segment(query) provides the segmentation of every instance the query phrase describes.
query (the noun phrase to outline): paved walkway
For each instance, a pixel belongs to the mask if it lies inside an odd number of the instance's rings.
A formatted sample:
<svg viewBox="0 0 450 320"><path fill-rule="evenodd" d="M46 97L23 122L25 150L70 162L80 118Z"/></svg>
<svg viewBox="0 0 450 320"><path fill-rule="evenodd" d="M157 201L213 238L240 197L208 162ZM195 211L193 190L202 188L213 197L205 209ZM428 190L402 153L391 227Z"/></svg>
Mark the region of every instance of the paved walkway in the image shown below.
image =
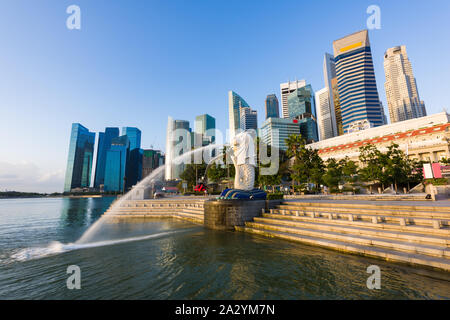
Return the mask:
<svg viewBox="0 0 450 320"><path fill-rule="evenodd" d="M407 200L397 201L370 200L357 200L359 199L351 200L321 199L313 198L304 198L300 199L288 199L283 201L288 202L308 202L315 203L313 202L328 203L333 203L356 204L386 205L401 206L417 206L438 207L450 207L450 200L426 201L416 201L412 200L412 201Z"/></svg>

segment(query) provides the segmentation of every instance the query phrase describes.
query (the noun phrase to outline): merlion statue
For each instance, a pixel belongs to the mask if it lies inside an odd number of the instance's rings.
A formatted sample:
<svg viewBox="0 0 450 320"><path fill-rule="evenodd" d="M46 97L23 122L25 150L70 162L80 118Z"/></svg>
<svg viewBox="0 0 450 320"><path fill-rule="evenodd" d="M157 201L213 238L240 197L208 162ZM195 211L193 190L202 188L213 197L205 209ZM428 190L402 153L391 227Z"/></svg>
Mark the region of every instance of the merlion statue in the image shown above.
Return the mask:
<svg viewBox="0 0 450 320"><path fill-rule="evenodd" d="M235 175L234 188L248 191L253 190L255 181L255 169L256 165L255 156L255 147L253 137L247 132L242 132L237 135L232 139L231 143L232 151L231 158L235 167Z"/></svg>

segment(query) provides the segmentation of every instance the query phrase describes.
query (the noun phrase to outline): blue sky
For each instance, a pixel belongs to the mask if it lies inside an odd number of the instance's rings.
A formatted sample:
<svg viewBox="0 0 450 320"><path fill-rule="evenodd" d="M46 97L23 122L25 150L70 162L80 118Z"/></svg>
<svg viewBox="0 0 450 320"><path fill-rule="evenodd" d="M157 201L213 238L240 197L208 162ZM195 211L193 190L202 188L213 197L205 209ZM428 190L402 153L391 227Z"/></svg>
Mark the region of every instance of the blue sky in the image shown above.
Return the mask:
<svg viewBox="0 0 450 320"><path fill-rule="evenodd" d="M450 51L450 1L359 1L191 0L187 1L115 0L56 0L38 1L10 0L0 2L0 38L2 42L0 53L0 151L0 189L49 192L62 191L71 123L80 122L92 131L103 131L106 126L136 126L142 130L142 146L164 149L165 131L168 116L193 122L196 115L208 113L216 117L217 127L223 131L228 127L227 90L236 90L259 114L259 124L263 121L265 96L275 92L279 98L279 84L288 80L306 79L317 91L324 86L322 69L323 53L332 51L332 41L366 27L367 7L375 3L381 7L381 29L369 31L379 93L385 106L383 54L387 48L402 44L406 45L420 93L430 115L449 107ZM81 30L66 29L66 8L73 3L81 7Z"/></svg>

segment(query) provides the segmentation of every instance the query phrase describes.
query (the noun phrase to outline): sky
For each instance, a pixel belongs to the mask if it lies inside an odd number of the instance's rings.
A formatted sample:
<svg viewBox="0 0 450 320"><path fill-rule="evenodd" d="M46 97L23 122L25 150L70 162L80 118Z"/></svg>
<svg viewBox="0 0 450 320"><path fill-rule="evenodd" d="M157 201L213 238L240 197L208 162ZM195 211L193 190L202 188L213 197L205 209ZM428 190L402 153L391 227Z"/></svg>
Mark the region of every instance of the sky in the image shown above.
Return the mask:
<svg viewBox="0 0 450 320"><path fill-rule="evenodd" d="M105 127L135 126L142 130L142 148L165 149L165 135L168 116L190 121L193 128L195 116L206 113L215 117L218 130L225 132L228 126L228 110L227 91L233 90L243 97L258 113L258 124L264 121L264 102L267 95L275 92L280 100L280 83L304 78L316 91L324 87L322 64L324 52L332 52L332 41L366 28L368 5L378 5L381 10L381 29L369 31L379 93L388 116L384 87L383 53L388 48L398 45L406 45L421 98L425 101L428 114L440 112L449 107L450 75L450 4L448 0L427 1L403 0L396 1L354 0L331 1L275 0L191 0L187 1L119 0L1 0L0 5L0 134L0 190L48 192L62 192L68 152L71 124L77 121L93 132L104 131ZM67 7L75 4L81 8L81 30L70 30L66 27Z"/></svg>

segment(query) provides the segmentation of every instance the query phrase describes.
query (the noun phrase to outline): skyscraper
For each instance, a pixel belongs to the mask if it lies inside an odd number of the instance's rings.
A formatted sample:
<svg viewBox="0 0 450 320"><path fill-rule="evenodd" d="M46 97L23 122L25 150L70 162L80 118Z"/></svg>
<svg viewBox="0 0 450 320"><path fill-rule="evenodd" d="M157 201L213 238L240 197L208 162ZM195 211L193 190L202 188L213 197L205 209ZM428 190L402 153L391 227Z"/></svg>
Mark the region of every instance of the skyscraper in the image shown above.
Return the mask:
<svg viewBox="0 0 450 320"><path fill-rule="evenodd" d="M288 116L289 118L297 120L300 125L300 132L304 139L309 143L315 142L319 141L317 123L315 105L314 93L310 84L305 86L297 89L288 96Z"/></svg>
<svg viewBox="0 0 450 320"><path fill-rule="evenodd" d="M98 141L97 150L97 156L95 172L94 187L96 188L100 188L100 185L103 185L105 176L106 160L107 151L110 149L111 145L112 139L119 137L119 128L105 128L105 132L100 132Z"/></svg>
<svg viewBox="0 0 450 320"><path fill-rule="evenodd" d="M142 172L143 178L144 178L151 174L155 169L164 164L164 157L159 150L148 149L143 151L143 174Z"/></svg>
<svg viewBox="0 0 450 320"><path fill-rule="evenodd" d="M265 113L266 119L271 118L269 117L275 118L279 118L279 102L275 94L269 94L271 95L267 95L265 102Z"/></svg>
<svg viewBox="0 0 450 320"><path fill-rule="evenodd" d="M343 123L338 123L337 118L341 119L340 114L340 109L335 107L335 100L339 105L338 100L339 98L335 91L333 91L333 81L336 80L336 68L334 58L330 53L325 53L323 65L323 70L325 86L327 90L328 94L328 102L329 106L325 109L319 110L319 106L317 102L318 112L318 118L323 114L323 118L328 118L331 125L331 129L326 130L326 135L321 137L321 139L327 139L336 136L340 134L338 128Z"/></svg>
<svg viewBox="0 0 450 320"><path fill-rule="evenodd" d="M335 136L333 128L333 123L330 100L329 89L326 87L315 93L315 101L317 108L317 120L320 136L320 140L323 140L331 138Z"/></svg>
<svg viewBox="0 0 450 320"><path fill-rule="evenodd" d="M228 94L229 106L229 130L230 142L241 129L240 120L240 107L250 107L245 100L236 93L230 90Z"/></svg>
<svg viewBox="0 0 450 320"><path fill-rule="evenodd" d="M288 98L289 94L300 88L305 86L307 81L303 80L297 80L294 82L289 82L280 84L281 97L282 103L282 117L285 118L289 118L288 103Z"/></svg>
<svg viewBox="0 0 450 320"><path fill-rule="evenodd" d="M122 135L126 135L128 138L130 142L130 150L139 149L141 146L141 132L138 128L134 127L123 127L122 130Z"/></svg>
<svg viewBox="0 0 450 320"><path fill-rule="evenodd" d="M140 148L141 144L141 132L138 128L134 127L122 127L122 135L127 137L129 141L129 153L126 165L126 189L128 190L139 182L142 178L142 172L143 150Z"/></svg>
<svg viewBox="0 0 450 320"><path fill-rule="evenodd" d="M280 118L268 118L263 122L261 129L261 139L263 143L267 144L282 150L286 151L287 149L286 139L292 134L300 134L300 125L298 119Z"/></svg>
<svg viewBox="0 0 450 320"><path fill-rule="evenodd" d="M72 189L77 188L89 187L92 167L95 139L95 133L91 132L79 123L73 123L72 125L70 142L69 146L68 159L65 178L64 192L70 192Z"/></svg>
<svg viewBox="0 0 450 320"><path fill-rule="evenodd" d="M203 114L205 115L200 115L195 118L195 126L194 131L197 137L199 137L202 146L204 146L215 142L215 129L216 125L215 118L207 114ZM198 143L194 144L197 146Z"/></svg>
<svg viewBox="0 0 450 320"><path fill-rule="evenodd" d="M168 121L166 137L166 147L165 170L165 180L174 180L179 179L180 175L183 171L185 167L183 163L176 163L174 160L185 152L190 151L192 147L192 139L191 130L189 126L189 121L181 120L175 120L169 116Z"/></svg>
<svg viewBox="0 0 450 320"><path fill-rule="evenodd" d="M240 128L242 131L251 130L257 130L257 111L252 109L248 107L241 107L240 110Z"/></svg>
<svg viewBox="0 0 450 320"><path fill-rule="evenodd" d="M336 65L336 72L344 133L347 132L352 123L366 120L374 127L384 125L383 111L381 106L376 84L374 69L369 39L367 30L363 30L347 36L333 42L334 58Z"/></svg>
<svg viewBox="0 0 450 320"><path fill-rule="evenodd" d="M126 187L126 170L129 157L130 143L128 136L122 134L122 136L112 139L110 148L107 152L106 157L105 173L104 184L104 191L109 192L123 192Z"/></svg>
<svg viewBox="0 0 450 320"><path fill-rule="evenodd" d="M403 45L388 49L385 53L384 58L384 67L386 80L385 87L390 119L392 123L426 116L426 112L424 102L420 100L415 77L414 77L411 64L407 54L406 47Z"/></svg>

